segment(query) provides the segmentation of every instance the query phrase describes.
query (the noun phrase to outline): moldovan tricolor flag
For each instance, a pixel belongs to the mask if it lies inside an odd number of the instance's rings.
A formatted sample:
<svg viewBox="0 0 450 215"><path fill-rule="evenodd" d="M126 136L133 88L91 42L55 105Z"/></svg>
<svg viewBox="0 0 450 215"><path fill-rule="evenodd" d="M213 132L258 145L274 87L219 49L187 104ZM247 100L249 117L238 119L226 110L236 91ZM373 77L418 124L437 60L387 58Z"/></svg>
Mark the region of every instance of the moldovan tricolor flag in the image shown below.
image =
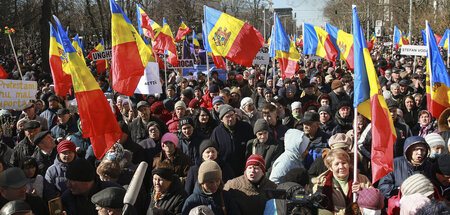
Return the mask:
<svg viewBox="0 0 450 215"><path fill-rule="evenodd" d="M331 40L329 35L326 31L321 28L304 22L303 27L303 54L311 54L319 56L328 60L334 62L338 56L338 52Z"/></svg>
<svg viewBox="0 0 450 215"><path fill-rule="evenodd" d="M72 80L70 74L67 56L64 50L61 42L57 32L50 23L50 38L49 59L49 63L51 70L54 87L55 91L57 95L65 96L69 91L72 86Z"/></svg>
<svg viewBox="0 0 450 215"><path fill-rule="evenodd" d="M145 67L150 60L151 54L147 46L133 26L131 22L114 0L110 0L112 16L111 26L112 34L112 49L111 70L113 83L112 86L116 91L124 95L132 96L141 78L144 74Z"/></svg>
<svg viewBox="0 0 450 215"><path fill-rule="evenodd" d="M163 20L163 25L162 29L158 35L156 37L153 44L153 49L156 53L163 54L168 54L168 58L167 62L168 62L173 66L177 67L177 58L178 60L177 54L176 45L174 41L173 35L170 28L164 17Z"/></svg>
<svg viewBox="0 0 450 215"><path fill-rule="evenodd" d="M427 21L426 23L427 53L427 83L426 87L427 99L427 107L429 111L434 117L439 118L443 110L450 107L450 81L448 73L437 45L436 37L430 36L434 34Z"/></svg>
<svg viewBox="0 0 450 215"><path fill-rule="evenodd" d="M72 45L83 60L85 62L83 50L82 48L80 39L78 33L74 38L72 42Z"/></svg>
<svg viewBox="0 0 450 215"><path fill-rule="evenodd" d="M214 64L217 69L222 69L226 70L226 64L222 56L216 56L213 54L210 46L206 36L206 28L204 23L202 19L202 30L203 46L205 50L207 53L206 57L207 59L205 60L209 60L208 57L209 59L208 55L211 54L212 58L213 58Z"/></svg>
<svg viewBox="0 0 450 215"><path fill-rule="evenodd" d="M438 46L448 50L449 46L450 34L450 29L447 29L443 35L442 38L439 43Z"/></svg>
<svg viewBox="0 0 450 215"><path fill-rule="evenodd" d="M195 31L193 29L192 33L193 33L192 43L196 46L200 46L200 44L197 38Z"/></svg>
<svg viewBox="0 0 450 215"><path fill-rule="evenodd" d="M159 32L161 31L162 27L151 19L149 17L143 9L141 5L137 4L137 17L139 34L154 39Z"/></svg>
<svg viewBox="0 0 450 215"><path fill-rule="evenodd" d="M5 79L9 76L8 75L7 73L1 65L0 63L0 79Z"/></svg>
<svg viewBox="0 0 450 215"><path fill-rule="evenodd" d="M115 143L121 136L122 132L111 109L110 105L101 89L82 59L73 47L62 26L59 20L54 16L55 21L56 21L60 39L67 57L78 107L80 117L83 136L85 138L89 137L92 145L95 156L100 160L104 155Z"/></svg>
<svg viewBox="0 0 450 215"><path fill-rule="evenodd" d="M409 44L407 40L403 35L403 34L400 29L397 28L397 26L394 26L394 37L393 41L395 46L395 49L397 49L403 45L405 45Z"/></svg>
<svg viewBox="0 0 450 215"><path fill-rule="evenodd" d="M259 32L252 26L227 14L204 5L204 10L205 24L206 28L205 32L213 54L216 56L222 56L233 62L246 66L252 66L253 60L260 49L264 44L264 39L260 32Z"/></svg>
<svg viewBox="0 0 450 215"><path fill-rule="evenodd" d="M107 60L99 60L97 61L96 62L97 74L100 74L104 72L108 67ZM88 55L88 58L92 60L93 60L92 55L93 52L98 52L103 51L105 50L104 45L103 39Z"/></svg>
<svg viewBox="0 0 450 215"><path fill-rule="evenodd" d="M354 66L353 45L353 35L345 32L327 23L326 24L326 31L330 36L331 40L335 46L339 53L338 55L341 60L345 60L347 62L349 69L353 70Z"/></svg>
<svg viewBox="0 0 450 215"><path fill-rule="evenodd" d="M371 120L372 136L372 149L371 153L372 171L372 183L377 181L393 170L393 147L396 140L396 133L391 115L381 91L379 80L372 61L357 14L356 6L353 6L353 11L354 65L354 100L353 105L362 115Z"/></svg>
<svg viewBox="0 0 450 215"><path fill-rule="evenodd" d="M281 75L282 79L289 78L295 75L295 73L299 68L298 62L300 55L295 47L294 43L288 36L278 17L277 13L275 13L275 25L274 29L275 33L272 35L271 42L274 47L275 53L275 57L278 61L280 65Z"/></svg>
<svg viewBox="0 0 450 215"><path fill-rule="evenodd" d="M187 26L185 24L182 18L180 16L181 22L181 24L177 32L177 34L175 40L177 42L183 39L185 35L189 34L191 31L191 29Z"/></svg>

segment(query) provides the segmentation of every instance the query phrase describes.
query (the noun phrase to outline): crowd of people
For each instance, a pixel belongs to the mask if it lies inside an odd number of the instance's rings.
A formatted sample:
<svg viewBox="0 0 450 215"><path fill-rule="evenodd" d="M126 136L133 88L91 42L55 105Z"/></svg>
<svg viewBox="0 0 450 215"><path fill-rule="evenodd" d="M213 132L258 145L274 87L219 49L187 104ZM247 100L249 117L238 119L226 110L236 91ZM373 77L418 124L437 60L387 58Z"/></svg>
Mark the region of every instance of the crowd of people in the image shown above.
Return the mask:
<svg viewBox="0 0 450 215"><path fill-rule="evenodd" d="M153 95L135 95L128 97L119 94L110 87L109 71L97 75L95 63L85 59L108 100L122 132L122 136L101 159L95 157L90 140L84 137L73 91L66 95L55 95L50 71L42 71L42 60L38 51L28 51L18 57L23 73L23 80L37 81L39 88L35 100L29 102L20 110L0 110L0 117L0 214L28 214L45 215L55 211L47 202L61 201L65 214L122 214L124 195L138 165L143 161L149 164L141 189L136 194L137 200L132 209L132 214L290 214L294 211L310 210L333 214L448 214L450 197L450 107L437 118L433 117L427 109L425 73L425 59L421 57L404 56L377 42L371 54L387 104L393 120L397 137L394 147L394 170L372 185L371 150L372 140L370 120L359 114L354 127L353 91L354 77L344 62L339 61L313 60L303 57L299 61L300 68L293 77L281 80L279 64L245 67L231 63L227 67L227 80L221 80L217 71L210 71L210 79L203 72L182 77L182 71L168 70L167 89L162 77L163 94ZM0 64L8 72L8 79L22 79L12 56L0 56ZM320 196L317 205L303 204L292 205L285 200L300 196ZM277 189L286 190L282 198L272 195ZM352 166L355 155L358 161L358 167ZM354 182L353 168L359 169ZM355 137L358 141L357 146L352 143ZM358 146L358 155L352 151Z"/></svg>

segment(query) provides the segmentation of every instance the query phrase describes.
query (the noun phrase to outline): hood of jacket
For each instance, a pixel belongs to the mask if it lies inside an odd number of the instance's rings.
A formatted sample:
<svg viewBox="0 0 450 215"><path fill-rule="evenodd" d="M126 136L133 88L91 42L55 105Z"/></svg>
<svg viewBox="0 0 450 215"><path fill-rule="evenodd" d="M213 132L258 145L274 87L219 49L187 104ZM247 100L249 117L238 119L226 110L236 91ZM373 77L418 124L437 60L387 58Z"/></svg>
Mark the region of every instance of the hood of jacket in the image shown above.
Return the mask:
<svg viewBox="0 0 450 215"><path fill-rule="evenodd" d="M303 132L297 129L289 129L285 134L284 140L285 150L286 152L290 152L295 154L299 156L305 151L308 146L310 141L309 140Z"/></svg>
<svg viewBox="0 0 450 215"><path fill-rule="evenodd" d="M423 143L423 145L425 145L427 149L427 154L422 163L426 161L428 158L430 154L431 150L429 146L426 142L425 139L419 136L411 136L413 137L409 137L405 140L404 147L404 156L406 160L410 163L412 163L411 162L407 155L407 150L414 145L418 143Z"/></svg>

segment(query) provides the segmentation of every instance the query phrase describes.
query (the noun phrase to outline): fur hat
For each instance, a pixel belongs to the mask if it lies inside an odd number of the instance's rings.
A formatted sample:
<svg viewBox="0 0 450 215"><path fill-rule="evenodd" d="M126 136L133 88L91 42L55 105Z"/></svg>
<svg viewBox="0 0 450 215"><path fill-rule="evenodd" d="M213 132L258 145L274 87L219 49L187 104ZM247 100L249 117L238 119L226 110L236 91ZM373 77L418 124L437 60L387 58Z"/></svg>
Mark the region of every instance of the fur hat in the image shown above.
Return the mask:
<svg viewBox="0 0 450 215"><path fill-rule="evenodd" d="M438 123L439 131L446 131L450 129L448 125L448 119L450 115L450 108L448 108L444 110L439 117Z"/></svg>

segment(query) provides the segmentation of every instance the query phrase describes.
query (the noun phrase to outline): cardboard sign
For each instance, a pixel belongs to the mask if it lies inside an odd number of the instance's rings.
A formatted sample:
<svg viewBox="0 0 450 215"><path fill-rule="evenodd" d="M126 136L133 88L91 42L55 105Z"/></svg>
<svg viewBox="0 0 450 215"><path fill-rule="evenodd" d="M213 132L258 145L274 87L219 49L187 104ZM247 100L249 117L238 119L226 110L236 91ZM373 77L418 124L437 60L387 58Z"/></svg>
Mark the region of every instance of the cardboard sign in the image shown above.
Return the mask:
<svg viewBox="0 0 450 215"><path fill-rule="evenodd" d="M25 104L31 100L35 100L36 98L37 86L37 82L35 81L9 80L11 79L0 79L0 109L21 109Z"/></svg>
<svg viewBox="0 0 450 215"><path fill-rule="evenodd" d="M159 68L158 63L153 62L149 62L146 67L144 73L144 74L141 78L135 91L135 93L147 95L154 94L161 94L162 92L162 87L159 75Z"/></svg>
<svg viewBox="0 0 450 215"><path fill-rule="evenodd" d="M270 59L269 53L258 52L253 61L253 64L266 65L270 64L269 63L269 57Z"/></svg>
<svg viewBox="0 0 450 215"><path fill-rule="evenodd" d="M191 76L187 75L191 72L193 73L193 77L197 77L197 73L200 72L201 72L206 75L208 74L207 67L206 65L195 65L194 68L184 68L182 73L183 77L183 78L187 78ZM215 65L209 65L210 67L210 71L217 71L218 73L218 79L224 82L227 80L227 75L226 70L219 69L215 68Z"/></svg>
<svg viewBox="0 0 450 215"><path fill-rule="evenodd" d="M426 46L414 45L403 45L400 47L401 55L405 55L422 56L427 56L427 48Z"/></svg>
<svg viewBox="0 0 450 215"><path fill-rule="evenodd" d="M111 59L112 54L111 50L103 50L105 51L94 52L92 53L92 57L94 61L103 60L107 59L107 60Z"/></svg>
<svg viewBox="0 0 450 215"><path fill-rule="evenodd" d="M168 63L167 66L168 69L185 68L194 68L194 60L192 59L178 59L178 66L176 67L174 67Z"/></svg>

